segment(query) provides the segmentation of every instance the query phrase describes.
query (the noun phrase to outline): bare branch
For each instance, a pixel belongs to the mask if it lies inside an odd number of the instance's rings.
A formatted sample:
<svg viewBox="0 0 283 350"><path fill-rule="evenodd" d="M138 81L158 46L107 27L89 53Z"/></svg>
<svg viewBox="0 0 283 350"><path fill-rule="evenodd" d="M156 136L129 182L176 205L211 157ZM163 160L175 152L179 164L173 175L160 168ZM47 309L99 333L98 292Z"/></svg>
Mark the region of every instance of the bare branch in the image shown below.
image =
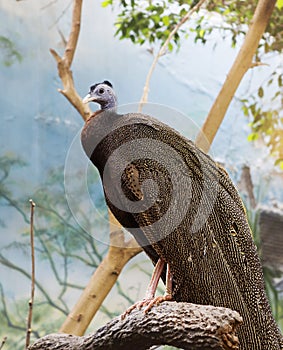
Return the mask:
<svg viewBox="0 0 283 350"><path fill-rule="evenodd" d="M0 350L2 349L6 342L7 338L6 335L2 340L0 347Z"/></svg>
<svg viewBox="0 0 283 350"><path fill-rule="evenodd" d="M55 50L51 48L50 51L50 52L58 64L61 60L61 57L60 56Z"/></svg>
<svg viewBox="0 0 283 350"><path fill-rule="evenodd" d="M59 89L59 92L63 94L68 100L77 110L85 121L86 121L91 114L91 111L87 104L83 103L81 98L78 94L74 86L73 78L71 68L71 66L74 56L78 40L80 29L81 18L82 0L74 0L73 12L71 30L66 46L65 51L62 57L53 49L50 49L50 51L57 63L58 73L63 85L63 89Z"/></svg>
<svg viewBox="0 0 283 350"><path fill-rule="evenodd" d="M49 7L56 3L58 0L53 0L51 1L45 5L40 8L40 10L44 10ZM18 1L20 0L16 0Z"/></svg>
<svg viewBox="0 0 283 350"><path fill-rule="evenodd" d="M34 300L35 282L35 265L34 244L34 210L35 204L31 198L30 201L30 236L31 258L31 267L32 265L31 272L31 297L29 301L29 309L27 321L26 340L25 350L26 349L27 349L30 343L30 336L32 331L31 327L32 323L32 313Z"/></svg>
<svg viewBox="0 0 283 350"><path fill-rule="evenodd" d="M237 328L242 321L242 319L238 313L227 308L192 304L188 303L164 302L157 307L153 307L146 315L143 310L135 310L122 321L120 316L112 320L104 326L99 329L96 333L81 337L59 334L52 334L44 337L33 344L28 350L47 349L75 349L86 350L92 348L98 350L106 349L111 350L128 349L143 350L147 349L153 345L168 345L175 346L179 348L208 350L209 349L227 350L238 349L238 339L235 333Z"/></svg>
<svg viewBox="0 0 283 350"><path fill-rule="evenodd" d="M73 0L70 0L66 7L65 8L54 22L50 28L51 28L57 24L60 20L67 12L72 3Z"/></svg>
<svg viewBox="0 0 283 350"><path fill-rule="evenodd" d="M61 38L62 42L65 48L67 45L67 41L63 33L59 28L58 30L59 34Z"/></svg>
<svg viewBox="0 0 283 350"><path fill-rule="evenodd" d="M155 68L160 57L164 55L166 52L168 48L169 43L180 28L191 16L194 12L198 11L203 4L206 0L200 0L194 7L190 9L187 13L179 22L173 29L168 36L168 37L164 43L160 48L156 56L155 56L151 66L147 75L145 85L143 90L143 94L140 101L139 107L139 111L141 111L143 106L147 101L148 100L149 86L152 75Z"/></svg>
<svg viewBox="0 0 283 350"><path fill-rule="evenodd" d="M258 61L254 62L252 62L250 66L250 68L253 68L261 66L271 66L269 64Z"/></svg>
<svg viewBox="0 0 283 350"><path fill-rule="evenodd" d="M70 67L72 63L76 48L80 31L81 15L82 4L82 0L75 0L75 4L73 8L72 21L72 25L70 34L67 43L65 51L63 58L64 62L66 59L66 63L68 67Z"/></svg>

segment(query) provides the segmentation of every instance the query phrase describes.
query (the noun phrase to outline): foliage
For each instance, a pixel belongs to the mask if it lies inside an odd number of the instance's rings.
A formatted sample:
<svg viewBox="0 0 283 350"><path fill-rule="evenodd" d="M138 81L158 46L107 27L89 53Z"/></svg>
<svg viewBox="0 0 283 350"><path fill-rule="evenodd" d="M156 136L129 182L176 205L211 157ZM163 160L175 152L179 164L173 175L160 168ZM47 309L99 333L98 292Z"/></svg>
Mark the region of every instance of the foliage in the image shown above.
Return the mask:
<svg viewBox="0 0 283 350"><path fill-rule="evenodd" d="M283 171L283 116L281 112L283 104L283 95L281 95L280 90L276 91L271 99L272 104L264 99L264 90L262 86L258 89L257 95L251 95L249 99L242 99L242 109L244 114L251 119L250 126L252 131L248 138L251 141L255 141L261 139L269 149L271 155L276 158L275 165L278 165ZM278 86L282 91L282 73L278 77ZM270 86L273 82L272 78L268 82Z"/></svg>
<svg viewBox="0 0 283 350"><path fill-rule="evenodd" d="M119 9L116 24L116 35L121 39L129 39L135 44L162 45L172 30L187 12L198 1L190 0L165 0L161 1L157 0L142 1L130 0L107 0L102 2L102 6L117 5ZM276 160L275 163L283 169L283 138L282 115L283 105L282 82L283 78L282 71L282 60L271 74L267 82L261 85L257 92L243 99L243 113L249 118L251 130L250 142L260 138L268 148ZM243 38L254 14L257 2L251 1L214 0L207 3L206 9L200 10L187 25L175 34L173 41L169 47L169 51L180 47L183 38L193 35L195 42L206 43L211 33L217 31L223 38L231 41L231 46L235 47ZM282 55L283 47L283 7L282 0L278 0L269 23L258 48L255 59L256 65L260 65L260 63L271 56Z"/></svg>
<svg viewBox="0 0 283 350"><path fill-rule="evenodd" d="M0 38L0 52L2 56L2 64L3 64L8 67L17 62L21 62L22 60L22 56L18 50L17 49L15 45L10 39L6 37L1 35Z"/></svg>
<svg viewBox="0 0 283 350"><path fill-rule="evenodd" d="M162 45L166 40L170 33L190 8L194 6L199 1L177 1L173 0L161 1L146 1L142 2L134 1L116 1L109 0L103 2L102 5L104 7L111 4L117 3L120 7L121 11L118 15L117 20L115 24L117 29L115 34L121 39L130 39L133 43L142 45L146 43ZM202 40L204 33L199 27L194 29L196 36L196 40ZM179 47L181 42L181 35L177 32L174 36L173 41L176 47ZM174 47L172 42L168 49L172 51ZM184 32L183 28L180 32Z"/></svg>
<svg viewBox="0 0 283 350"><path fill-rule="evenodd" d="M146 43L162 45L174 27L184 16L198 1L192 0L184 0L180 1L172 0L154 0L146 1L109 0L101 2L103 7L117 4L120 10L115 24L117 28L116 34L121 39L129 39L134 43L142 44ZM205 10L201 10L185 30L187 34L193 33L195 41L200 41L205 44L212 31L220 30L224 38L229 37L233 46L235 46L237 42L246 32L249 24L255 11L256 5L254 1L229 0L223 1L214 0L209 2ZM264 35L263 39L260 44L259 49L263 48L263 53L276 52L281 53L283 42L283 25L279 25L282 21L283 17L281 1L278 1L269 24ZM174 39L175 44L180 45L182 37L178 33Z"/></svg>

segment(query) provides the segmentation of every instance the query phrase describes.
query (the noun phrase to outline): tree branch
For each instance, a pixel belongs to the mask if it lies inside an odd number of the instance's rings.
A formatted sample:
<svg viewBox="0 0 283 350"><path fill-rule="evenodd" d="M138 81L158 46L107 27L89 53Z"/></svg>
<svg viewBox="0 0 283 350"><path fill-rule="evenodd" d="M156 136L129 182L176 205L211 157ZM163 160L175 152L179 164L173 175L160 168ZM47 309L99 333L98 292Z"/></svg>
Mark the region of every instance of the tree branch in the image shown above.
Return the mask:
<svg viewBox="0 0 283 350"><path fill-rule="evenodd" d="M91 114L91 111L87 104L83 103L81 98L78 94L75 88L71 69L71 65L73 60L79 36L80 30L81 16L82 0L74 0L72 19L71 31L66 45L65 51L62 57L53 49L49 49L52 55L57 63L58 73L63 85L63 89L57 90L64 95L68 100L77 110L85 121L86 121Z"/></svg>
<svg viewBox="0 0 283 350"><path fill-rule="evenodd" d="M204 152L208 152L219 127L220 126L233 97L243 77L248 70L250 68L254 66L252 60L258 46L260 40L265 30L277 0L259 0L251 23L243 44L233 64L221 89L207 117L203 126L196 139L196 143Z"/></svg>
<svg viewBox="0 0 283 350"><path fill-rule="evenodd" d="M221 350L227 350L238 349L238 339L235 333L237 328L242 321L242 319L238 313L227 308L185 303L169 302L164 302L157 307L153 307L146 315L143 310L135 310L122 321L120 316L112 320L93 334L81 337L61 334L52 334L42 338L29 347L29 350L38 350L51 349L62 350L73 349L86 350L93 349L100 350L104 349L113 350L126 349L144 350L154 345L169 345L185 349L204 350L212 349Z"/></svg>
<svg viewBox="0 0 283 350"><path fill-rule="evenodd" d="M147 102L148 98L150 80L152 76L154 70L160 57L164 55L166 52L168 48L168 46L170 42L183 24L189 19L194 12L198 11L203 4L206 0L200 0L194 7L190 9L184 17L179 21L173 29L168 36L168 37L164 43L160 48L156 56L155 56L151 66L147 75L145 85L143 90L143 94L140 101L139 107L139 111L141 112L143 105Z"/></svg>
<svg viewBox="0 0 283 350"><path fill-rule="evenodd" d="M81 16L82 0L75 0L75 4L73 8L72 21L72 25L71 30L63 58L63 60L66 60L66 64L70 67L72 63L76 48L79 36L80 30Z"/></svg>

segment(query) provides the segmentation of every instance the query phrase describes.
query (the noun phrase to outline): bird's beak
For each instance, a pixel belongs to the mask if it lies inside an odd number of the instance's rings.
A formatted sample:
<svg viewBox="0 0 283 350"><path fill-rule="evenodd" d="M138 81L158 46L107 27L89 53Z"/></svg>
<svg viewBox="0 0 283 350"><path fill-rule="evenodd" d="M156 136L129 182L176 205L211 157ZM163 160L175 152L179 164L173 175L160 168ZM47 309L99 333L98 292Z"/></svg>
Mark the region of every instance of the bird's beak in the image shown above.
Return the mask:
<svg viewBox="0 0 283 350"><path fill-rule="evenodd" d="M90 102L93 101L94 101L94 97L90 95L92 94L88 93L83 99L83 103L85 103L85 104Z"/></svg>

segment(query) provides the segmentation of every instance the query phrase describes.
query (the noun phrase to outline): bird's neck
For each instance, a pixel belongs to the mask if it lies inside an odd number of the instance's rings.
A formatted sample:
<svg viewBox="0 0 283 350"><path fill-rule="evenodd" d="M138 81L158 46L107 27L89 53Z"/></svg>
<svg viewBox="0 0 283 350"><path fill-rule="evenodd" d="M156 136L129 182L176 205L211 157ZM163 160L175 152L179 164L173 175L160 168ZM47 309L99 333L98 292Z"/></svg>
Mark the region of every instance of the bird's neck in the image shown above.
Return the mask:
<svg viewBox="0 0 283 350"><path fill-rule="evenodd" d="M101 110L114 109L116 110L117 106L117 100L116 96L112 96L108 101L101 104Z"/></svg>

